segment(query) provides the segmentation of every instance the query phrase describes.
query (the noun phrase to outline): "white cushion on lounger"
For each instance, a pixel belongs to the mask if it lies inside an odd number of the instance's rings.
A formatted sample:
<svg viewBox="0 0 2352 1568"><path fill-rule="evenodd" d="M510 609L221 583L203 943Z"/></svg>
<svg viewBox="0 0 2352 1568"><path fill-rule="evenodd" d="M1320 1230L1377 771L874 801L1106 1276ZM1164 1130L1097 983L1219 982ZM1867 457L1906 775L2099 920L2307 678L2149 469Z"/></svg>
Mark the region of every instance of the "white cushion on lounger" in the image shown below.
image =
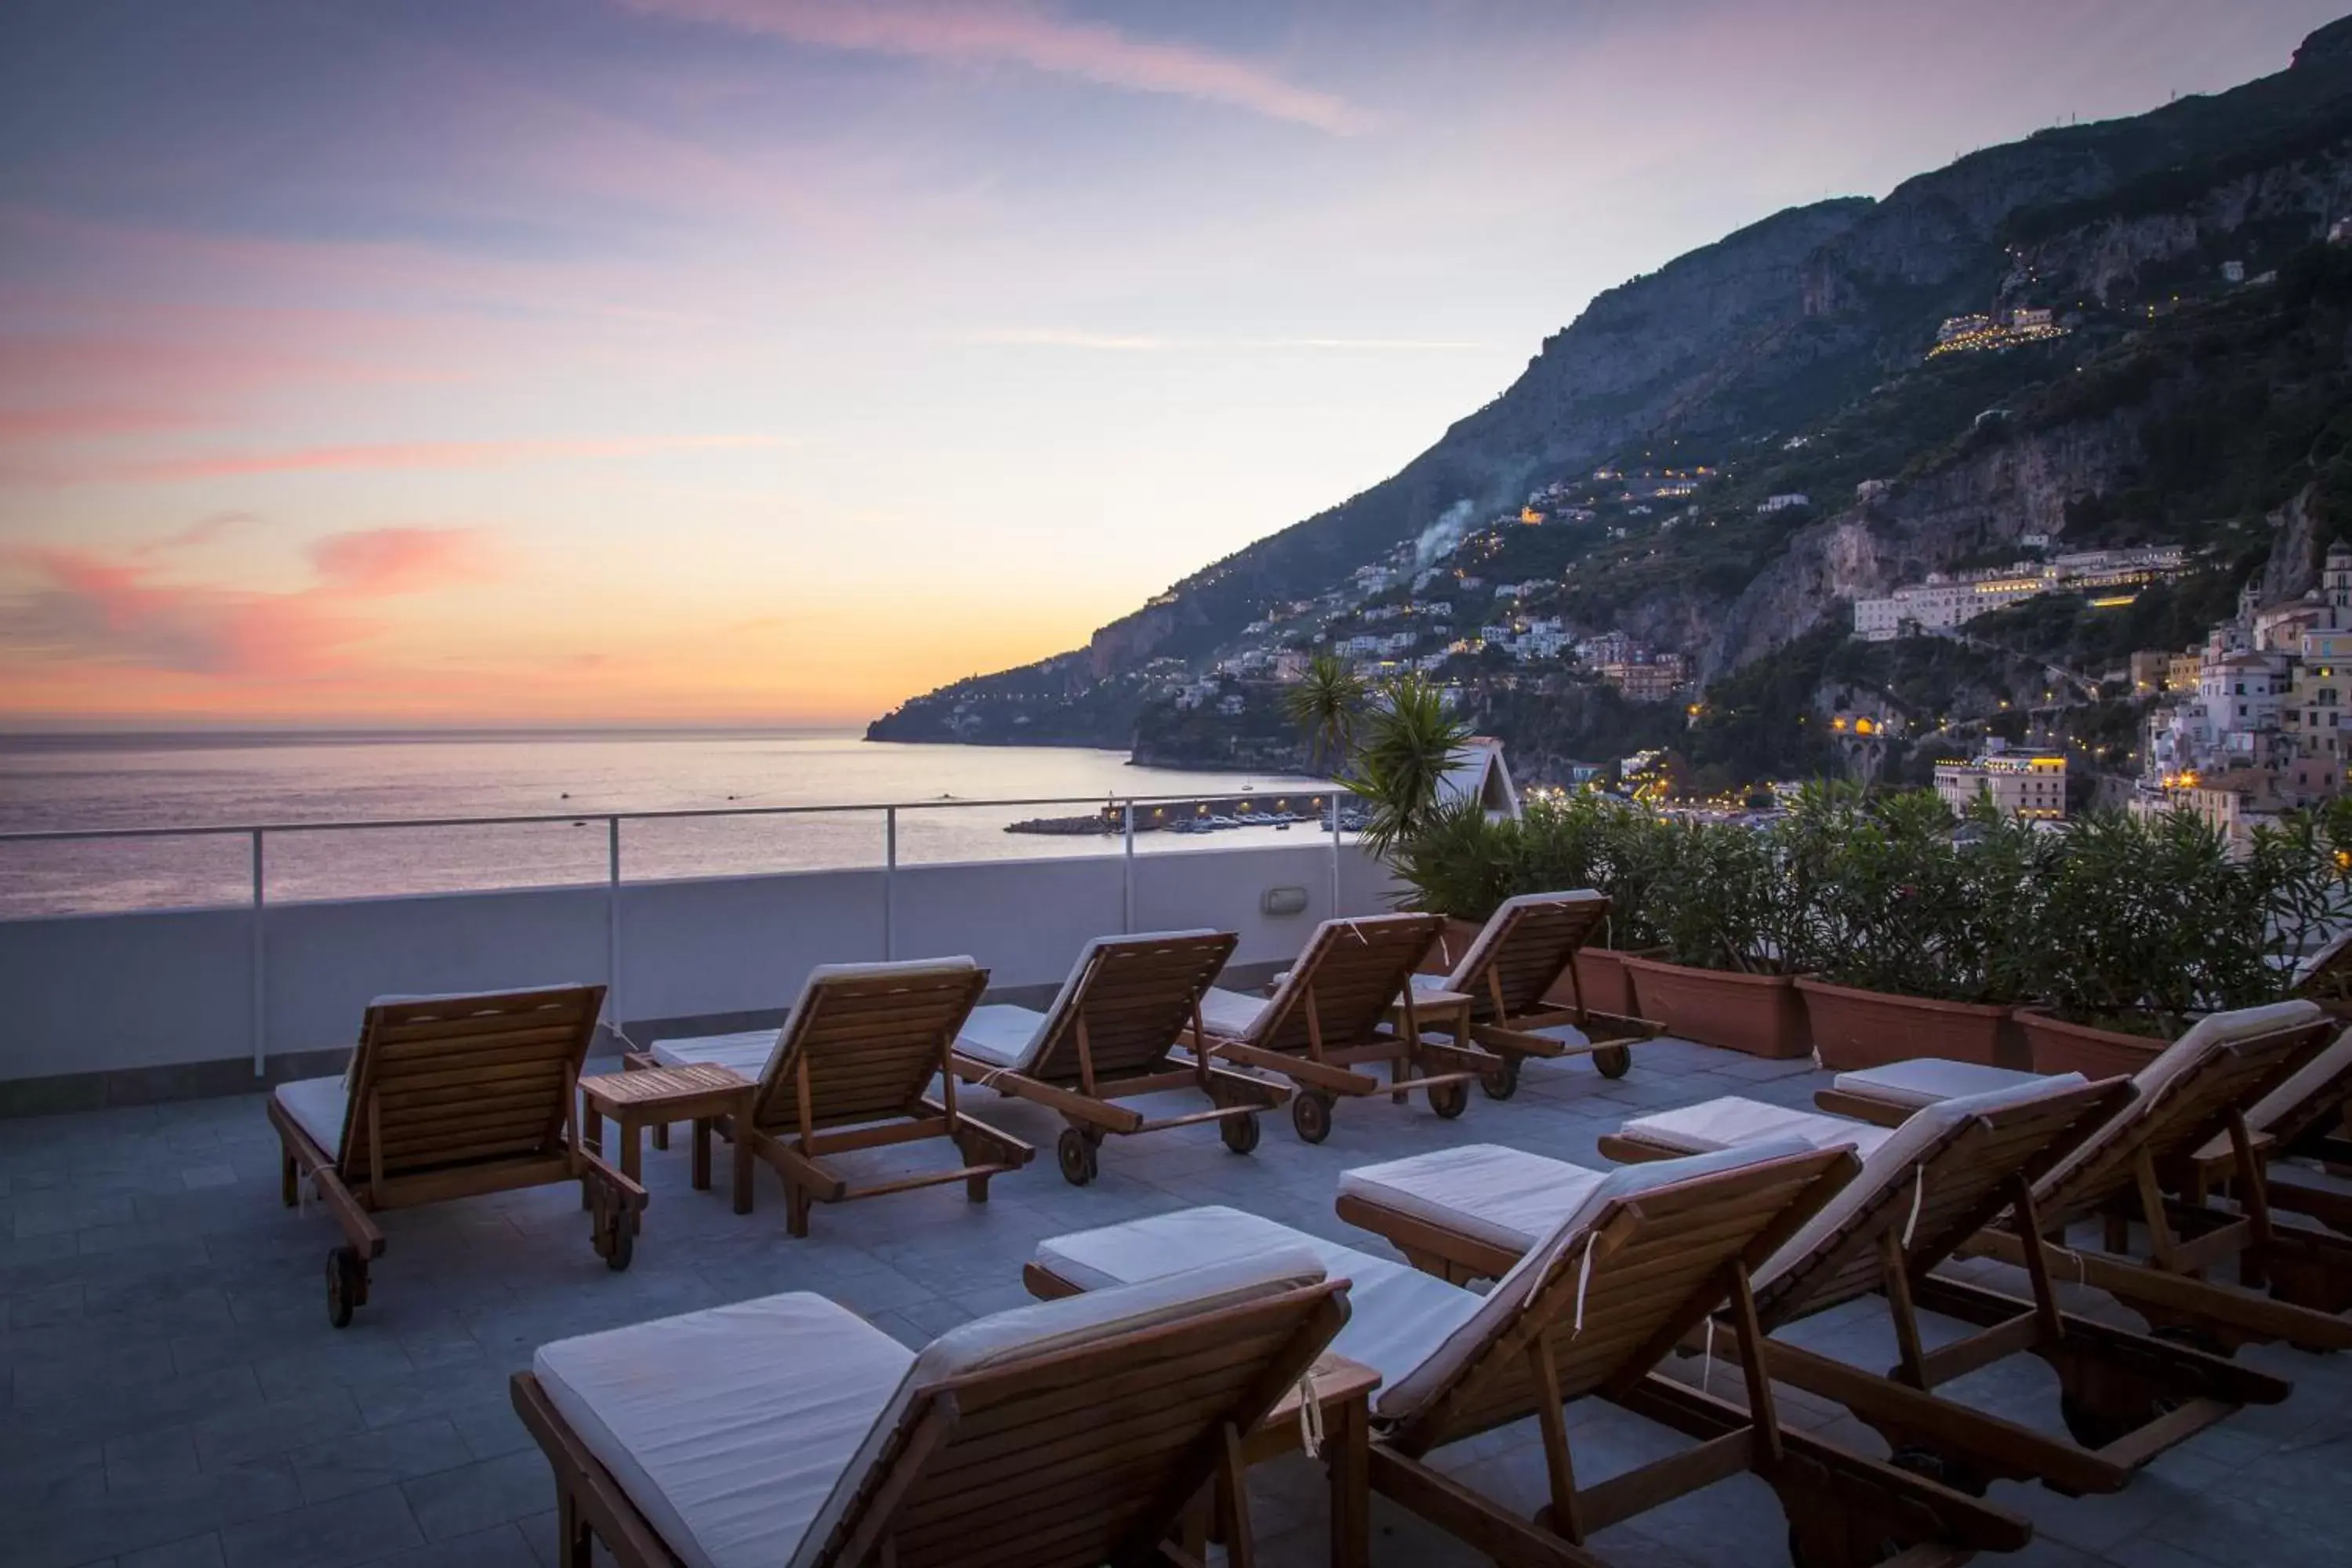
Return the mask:
<svg viewBox="0 0 2352 1568"><path fill-rule="evenodd" d="M1333 1352L1379 1370L1384 1380L1373 1407L1383 1418L1402 1419L1443 1392L1482 1348L1508 1326L1535 1284L1580 1241L1584 1226L1612 1200L1724 1169L1807 1152L1793 1139L1734 1151L1622 1168L1604 1177L1570 1215L1483 1297L1405 1267L1222 1205L1192 1209L1042 1241L1036 1258L1045 1268L1084 1288L1147 1278L1212 1258L1245 1257L1287 1245L1314 1249L1328 1275L1352 1279L1350 1321L1332 1343Z"/></svg>
<svg viewBox="0 0 2352 1568"><path fill-rule="evenodd" d="M1038 1040L1048 1015L1007 1003L975 1007L954 1041L956 1053L993 1067L1024 1071L1033 1065Z"/></svg>
<svg viewBox="0 0 2352 1568"><path fill-rule="evenodd" d="M716 1036L671 1039L655 1042L649 1053L659 1066L717 1065L731 1068L747 1079L757 1080L761 1075L777 1042L779 1030L767 1028Z"/></svg>
<svg viewBox="0 0 2352 1568"><path fill-rule="evenodd" d="M1848 1143L1865 1155L1889 1137L1887 1131L1849 1120L1734 1097L1724 1097L1628 1121L1622 1125L1623 1135L1686 1153L1702 1153L1750 1144L1766 1138L1794 1137L1819 1150Z"/></svg>
<svg viewBox="0 0 2352 1568"><path fill-rule="evenodd" d="M1513 1251L1525 1251L1549 1234L1604 1179L1605 1173L1540 1155L1493 1144L1476 1144L1446 1149L1342 1173L1339 1193L1456 1229L1464 1234Z"/></svg>
<svg viewBox="0 0 2352 1568"><path fill-rule="evenodd" d="M1789 1269L1888 1187L1916 1179L1913 1174L1920 1152L1952 1127L1975 1115L2041 1100L2078 1088L2087 1081L2080 1073L2046 1076L2022 1075L2028 1081L1977 1095L1960 1097L1921 1108L1895 1130L1866 1129L1879 1135L1875 1146L1867 1150L1861 1171L1763 1265L1754 1281L1760 1288Z"/></svg>
<svg viewBox="0 0 2352 1568"><path fill-rule="evenodd" d="M1539 1245L1528 1250L1427 1358L1407 1373L1385 1381L1375 1407L1385 1419L1404 1419L1444 1394L1480 1352L1510 1326L1534 1289L1556 1270L1578 1267L1571 1259L1590 1226L1612 1203L1676 1183L1749 1164L1811 1152L1797 1139L1775 1139L1727 1151L1621 1167L1608 1173Z"/></svg>
<svg viewBox="0 0 2352 1568"><path fill-rule="evenodd" d="M2264 1131L2352 1066L2352 1029L2347 1029L2316 1057L2254 1105L2246 1115L2250 1131Z"/></svg>
<svg viewBox="0 0 2352 1568"><path fill-rule="evenodd" d="M1088 1290L1160 1278L1171 1272L1304 1247L1312 1253L1328 1277L1350 1279L1350 1316L1330 1348L1393 1379L1412 1370L1478 1308L1478 1296L1396 1261L1373 1256L1230 1207L1207 1205L1043 1240L1035 1252L1038 1263L1055 1275Z"/></svg>
<svg viewBox="0 0 2352 1568"><path fill-rule="evenodd" d="M331 1156L340 1155L340 1142L347 1107L347 1092L343 1078L340 1075L280 1083L273 1089L273 1097L310 1137Z"/></svg>
<svg viewBox="0 0 2352 1568"><path fill-rule="evenodd" d="M2207 1016L2133 1076L2139 1093L2100 1133L2080 1146L2039 1183L2036 1194L2053 1193L2060 1183L2137 1123L2163 1088L2221 1048L2241 1040L2315 1022L2326 1016L2320 1007L2309 1002L2293 1001Z"/></svg>
<svg viewBox="0 0 2352 1568"><path fill-rule="evenodd" d="M1034 1068L1047 1038L1047 1026L1070 1006L1088 969L1103 948L1117 946L1133 946L1160 942L1213 938L1223 934L1213 928L1098 937L1084 945L1061 987L1045 1012L1009 1005L991 1005L975 1008L957 1038L958 1052L992 1065L1026 1072Z"/></svg>
<svg viewBox="0 0 2352 1568"><path fill-rule="evenodd" d="M1836 1075L1832 1085L1836 1090L1891 1105L1914 1108L1963 1096L1994 1092L2040 1081L2042 1075L1986 1065L1925 1057Z"/></svg>
<svg viewBox="0 0 2352 1568"><path fill-rule="evenodd" d="M1528 906L1558 903L1592 903L1603 900L1603 895L1591 889L1522 895L1506 900L1484 924L1446 976L1435 977L1440 988L1459 991L1475 977L1498 939L1504 918L1512 910Z"/></svg>
<svg viewBox="0 0 2352 1568"><path fill-rule="evenodd" d="M1213 986L1202 994L1201 1009L1203 1025L1211 1035L1234 1039L1244 1038L1269 1006L1271 998L1255 997Z"/></svg>
<svg viewBox="0 0 2352 1568"><path fill-rule="evenodd" d="M1328 1277L1311 1251L1297 1247L1279 1247L1133 1284L1007 1310L953 1329L924 1348L881 1410L803 1535L790 1568L814 1568L831 1534L916 1399L926 1390L957 1377L1320 1282ZM1009 1483L1009 1500L1018 1500L1017 1482Z"/></svg>
<svg viewBox="0 0 2352 1568"><path fill-rule="evenodd" d="M916 1358L888 1335L821 1296L792 1292L548 1344L535 1352L533 1368L557 1410L688 1568L775 1568L792 1552Z"/></svg>

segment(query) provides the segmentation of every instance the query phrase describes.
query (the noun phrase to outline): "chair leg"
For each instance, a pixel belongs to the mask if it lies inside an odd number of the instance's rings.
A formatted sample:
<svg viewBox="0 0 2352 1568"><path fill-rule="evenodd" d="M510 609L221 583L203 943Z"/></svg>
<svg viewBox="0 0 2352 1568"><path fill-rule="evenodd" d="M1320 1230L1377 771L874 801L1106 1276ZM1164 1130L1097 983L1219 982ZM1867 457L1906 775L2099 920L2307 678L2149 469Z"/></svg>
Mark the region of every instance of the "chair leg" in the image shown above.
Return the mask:
<svg viewBox="0 0 2352 1568"><path fill-rule="evenodd" d="M966 1178L968 1202L975 1204L985 1204L988 1200L989 1175L982 1174Z"/></svg>
<svg viewBox="0 0 2352 1568"><path fill-rule="evenodd" d="M567 1485L559 1490L559 1560L564 1568L593 1568L593 1538L578 1508L575 1493Z"/></svg>
<svg viewBox="0 0 2352 1568"><path fill-rule="evenodd" d="M299 1197L299 1173L296 1163L290 1152L281 1152L281 1198L285 1207L298 1207Z"/></svg>
<svg viewBox="0 0 2352 1568"><path fill-rule="evenodd" d="M788 1236L804 1239L809 1234L812 1202L808 1194L788 1177L784 1180Z"/></svg>

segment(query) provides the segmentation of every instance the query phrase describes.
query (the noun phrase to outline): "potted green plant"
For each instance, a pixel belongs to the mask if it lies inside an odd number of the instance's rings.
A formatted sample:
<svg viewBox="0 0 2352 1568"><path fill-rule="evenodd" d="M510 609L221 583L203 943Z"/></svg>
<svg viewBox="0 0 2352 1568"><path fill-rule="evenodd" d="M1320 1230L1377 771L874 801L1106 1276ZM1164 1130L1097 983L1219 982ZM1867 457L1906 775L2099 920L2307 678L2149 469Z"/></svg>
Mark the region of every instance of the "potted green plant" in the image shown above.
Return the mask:
<svg viewBox="0 0 2352 1568"><path fill-rule="evenodd" d="M2041 912L2037 992L2044 1005L2017 1014L2036 1071L2136 1072L2201 1014L2279 1000L2294 985L2294 956L2346 915L2344 878L2335 854L2310 817L2253 829L2244 853L2233 856L2223 835L2193 813L2177 810L2145 818L2096 811L2071 824Z"/></svg>
<svg viewBox="0 0 2352 1568"><path fill-rule="evenodd" d="M1808 968L1816 873L1809 846L1784 824L1765 831L1730 823L1687 821L1664 824L1658 879L1653 888L1653 918L1666 952L1662 958L1626 958L1642 1016L1659 1020L1675 1036L1763 1057L1802 1058L1811 1049L1802 1000L1795 988L1795 975Z"/></svg>
<svg viewBox="0 0 2352 1568"><path fill-rule="evenodd" d="M1914 790L1883 796L1801 803L1799 812L1821 811L1832 817L1818 915L1818 971L1799 979L1818 1061L1824 1067L1845 1071L1924 1055L2011 1068L2026 1066L2026 1051L2011 1016L2024 983L2023 949L2035 928L2030 914L2054 841L2027 823L1981 805L1956 837L1948 808L1932 793Z"/></svg>
<svg viewBox="0 0 2352 1568"><path fill-rule="evenodd" d="M1575 959L1576 990L1586 1007L1620 1016L1638 1016L1637 997L1626 959L1663 954L1664 942L1656 925L1656 891L1672 842L1664 823L1653 813L1598 793L1574 795L1533 821L1528 835L1535 858L1525 889L1588 887L1605 894L1612 903L1603 945L1587 944ZM1549 999L1567 1005L1573 999L1557 987Z"/></svg>

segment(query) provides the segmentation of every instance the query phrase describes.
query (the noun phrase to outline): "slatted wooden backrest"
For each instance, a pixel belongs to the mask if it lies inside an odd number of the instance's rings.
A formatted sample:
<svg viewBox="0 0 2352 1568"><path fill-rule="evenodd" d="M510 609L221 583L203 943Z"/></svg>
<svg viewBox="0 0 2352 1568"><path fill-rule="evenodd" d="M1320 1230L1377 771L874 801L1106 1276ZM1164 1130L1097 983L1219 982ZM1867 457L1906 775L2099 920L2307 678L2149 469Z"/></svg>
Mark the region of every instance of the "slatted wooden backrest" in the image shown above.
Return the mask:
<svg viewBox="0 0 2352 1568"><path fill-rule="evenodd" d="M1371 1038L1444 923L1442 915L1407 913L1325 921L1319 928L1260 1018L1248 1043L1268 1049L1305 1054L1310 1044L1308 997L1326 1047L1353 1046Z"/></svg>
<svg viewBox="0 0 2352 1568"><path fill-rule="evenodd" d="M369 1007L352 1066L338 1169L348 1184L364 1184L379 1172L388 1180L453 1167L545 1159L562 1148L577 1077L595 1031L605 988L588 985L501 994L388 1001Z"/></svg>
<svg viewBox="0 0 2352 1568"><path fill-rule="evenodd" d="M1078 1022L1083 1019L1091 1068L1098 1079L1138 1074L1157 1065L1193 1021L1195 1007L1232 955L1239 938L1223 932L1205 935L1145 935L1098 943L1069 1002L1047 1024L1054 1033L1032 1070L1032 1076L1055 1085L1079 1082Z"/></svg>
<svg viewBox="0 0 2352 1568"><path fill-rule="evenodd" d="M2333 940L2315 959L2309 971L2294 985L2292 995L2315 1003L2339 1020L2352 1019L2352 934Z"/></svg>
<svg viewBox="0 0 2352 1568"><path fill-rule="evenodd" d="M2270 1134L2279 1151L2290 1149L2306 1135L2339 1124L2352 1098L2352 1051L2347 1051L2345 1042L2352 1041L2352 1030L2347 1031L2321 1055L2331 1058L2346 1052L2333 1066L2315 1058L2269 1092L2255 1110L2262 1114L2253 1119L2253 1130ZM2268 1103L2271 1100L2282 1100L2275 1108ZM2331 1013L2331 1018L2339 1023L2343 1020Z"/></svg>
<svg viewBox="0 0 2352 1568"><path fill-rule="evenodd" d="M1542 1011L1544 996L1571 966L1575 952L1603 930L1611 906L1605 898L1587 896L1572 899L1562 897L1507 906L1497 916L1505 924L1486 946L1480 963L1458 983L1457 988L1479 999L1473 1017L1479 1022L1499 1022L1494 1000L1499 990L1503 1019Z"/></svg>
<svg viewBox="0 0 2352 1568"><path fill-rule="evenodd" d="M1904 1252L1914 1279L1947 1258L2012 1205L2017 1177L2034 1182L2105 1125L2137 1094L2128 1078L2116 1078L1958 1120L1922 1150L1905 1173L1893 1176L1833 1232L1757 1289L1759 1320L1768 1330L1884 1288L1882 1238L1889 1230L1908 1240Z"/></svg>
<svg viewBox="0 0 2352 1568"><path fill-rule="evenodd" d="M1294 1386L1347 1319L1346 1280L1315 1284L947 1379L917 1395L830 1541L823 1561L847 1568L888 1562L899 1568L1080 1568L1145 1561L1160 1536L1210 1479L1227 1423L1244 1435ZM890 1542L890 1555L863 1545Z"/></svg>
<svg viewBox="0 0 2352 1568"><path fill-rule="evenodd" d="M783 1027L761 1079L753 1121L763 1131L793 1132L801 1126L800 1092L804 1082L809 1097L809 1124L816 1129L897 1118L914 1110L934 1076L947 1071L953 1040L988 984L988 971L966 963L873 967L879 972L814 975Z"/></svg>
<svg viewBox="0 0 2352 1568"><path fill-rule="evenodd" d="M2094 1212L2135 1185L2138 1157L2143 1151L2158 1163L2189 1154L2214 1138L2226 1136L2231 1111L2246 1110L2323 1047L2336 1025L2323 1016L2313 1022L2277 1028L2214 1047L2206 1057L2166 1081L2091 1138L2078 1161L2061 1164L2036 1194L2044 1226L2055 1226Z"/></svg>
<svg viewBox="0 0 2352 1568"><path fill-rule="evenodd" d="M1561 1399L1622 1389L1639 1381L1728 1298L1731 1264L1742 1261L1752 1272L1860 1168L1849 1149L1796 1153L1674 1183L1606 1204L1582 1233L1554 1252L1552 1266L1507 1327L1473 1354L1449 1385L1405 1420L1396 1435L1405 1452L1416 1453L1528 1415L1541 1402L1529 1353L1538 1340L1548 1343Z"/></svg>

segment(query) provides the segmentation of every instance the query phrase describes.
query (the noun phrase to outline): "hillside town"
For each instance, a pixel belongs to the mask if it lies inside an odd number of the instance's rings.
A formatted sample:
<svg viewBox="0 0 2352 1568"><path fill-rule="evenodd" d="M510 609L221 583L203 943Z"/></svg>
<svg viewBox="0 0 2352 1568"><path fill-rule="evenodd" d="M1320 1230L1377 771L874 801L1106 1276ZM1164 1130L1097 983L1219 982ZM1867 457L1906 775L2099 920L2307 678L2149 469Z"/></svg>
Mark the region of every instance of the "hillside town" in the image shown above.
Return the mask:
<svg viewBox="0 0 2352 1568"><path fill-rule="evenodd" d="M1664 532L1697 511L1692 506L1659 521L1659 503L1686 499L1717 471L1709 465L1598 469L1585 485L1557 481L1529 492L1523 505L1474 529L1455 516L1355 570L1345 582L1318 596L1285 603L1244 627L1236 646L1198 678L1174 658L1148 670L1181 709L1223 704L1240 712L1239 680L1296 684L1318 656L1337 655L1370 680L1412 672L1452 682L1480 675L1507 683L1519 674L1577 674L1613 689L1631 702L1667 704L1689 689L1693 671L1684 652L1655 647L1620 630L1585 632L1556 604L1572 571L1514 581L1492 581L1484 570L1508 532L1528 529L1589 529L1603 539L1623 540L1641 519ZM1801 494L1772 497L1758 510L1777 511L1810 503Z"/></svg>
<svg viewBox="0 0 2352 1568"><path fill-rule="evenodd" d="M1864 640L1888 641L1905 636L1947 632L1981 616L2053 591L2108 594L2115 605L2127 604L2139 587L2177 577L2189 563L2184 547L2168 545L2063 553L2041 560L2021 559L1999 567L1928 574L1922 583L1897 587L1890 595L1856 600L1853 609L1853 636ZM2046 550L2051 542L2045 533L2026 533L2019 542L2029 550Z"/></svg>
<svg viewBox="0 0 2352 1568"><path fill-rule="evenodd" d="M2281 813L2331 798L2346 791L2347 753L2343 722L2347 661L2352 661L2352 546L2338 542L2329 547L2315 593L2265 606L2251 584L2241 595L2236 615L2212 627L2202 645L2181 651L2134 655L2134 687L2162 693L2147 715L2143 773L2131 805L2143 813L2185 806L2242 845L2257 825L2273 822Z"/></svg>

